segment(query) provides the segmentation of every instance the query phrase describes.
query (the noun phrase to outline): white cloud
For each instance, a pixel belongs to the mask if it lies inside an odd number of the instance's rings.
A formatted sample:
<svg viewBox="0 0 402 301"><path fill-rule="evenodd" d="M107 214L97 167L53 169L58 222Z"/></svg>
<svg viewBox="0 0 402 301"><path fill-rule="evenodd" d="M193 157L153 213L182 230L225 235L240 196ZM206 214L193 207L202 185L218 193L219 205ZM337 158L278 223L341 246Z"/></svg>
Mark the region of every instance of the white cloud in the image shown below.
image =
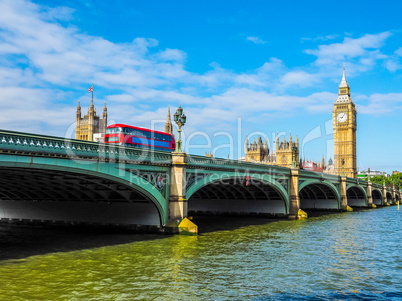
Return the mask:
<svg viewBox="0 0 402 301"><path fill-rule="evenodd" d="M402 110L402 93L388 93L384 94L373 94L367 97L369 103L365 106L361 105L357 105L358 111L359 113L376 115L381 114L388 113L392 112L396 110Z"/></svg>
<svg viewBox="0 0 402 301"><path fill-rule="evenodd" d="M315 41L313 42L320 41L325 41L334 39L338 37L339 36L335 34L331 34L333 35L320 36L313 38L308 38L310 37L305 38L301 38L302 41Z"/></svg>
<svg viewBox="0 0 402 301"><path fill-rule="evenodd" d="M314 85L321 80L319 74L314 74L303 71L292 71L287 73L281 78L281 84L283 87L296 86L305 87L309 87Z"/></svg>
<svg viewBox="0 0 402 301"><path fill-rule="evenodd" d="M254 36L250 36L245 39L249 41L250 41L256 44L263 44L267 43L267 42L258 37Z"/></svg>
<svg viewBox="0 0 402 301"><path fill-rule="evenodd" d="M66 8L48 10L24 0L0 1L0 103L1 107L0 128L4 128L44 132L43 128L50 128L53 135L73 123L75 107L78 99L82 99L83 112L88 96L86 90L91 82L107 91L103 99L96 98L96 105L100 111L104 100L108 102L109 115L121 122L130 122L144 126L152 119L165 118L167 105L185 104L187 115L193 121L187 127L195 130L201 126L213 129L226 127L240 116L250 121L280 118L294 114L302 110L312 113L330 112L335 94L323 91L320 86L327 78L340 80L342 64L347 58L348 64L348 75L371 69L380 60L385 60L388 69L400 69L396 55L401 55L401 48L397 50L392 58L383 54L380 49L390 33L367 35L357 39L347 38L341 43L327 44L306 52L315 56L315 61L307 66L290 69L279 58L271 58L260 67L241 73L222 68L218 63L211 63L209 71L201 73L186 71L187 54L180 49L160 48L158 40L141 37L134 38L131 43L114 43L103 38L85 34L77 28L63 25L57 21L63 18L63 11L67 12L67 19L74 17L74 12ZM380 96L371 96L366 106L360 105L362 113L373 114L378 106ZM321 92L306 93L302 96L295 96L288 92L313 86L319 87ZM266 43L258 37L248 37L249 42ZM399 101L393 101L393 106L400 106ZM328 36L321 41L333 39Z"/></svg>
<svg viewBox="0 0 402 301"><path fill-rule="evenodd" d="M338 64L343 61L349 61L354 59L369 58L382 59L386 57L377 50L377 49L382 47L386 39L392 35L389 31L377 34L367 34L360 38L355 39L346 37L342 43L337 43L326 45L321 45L316 49L309 49L304 51L308 54L312 54L318 57L314 64L318 65L329 66Z"/></svg>
<svg viewBox="0 0 402 301"><path fill-rule="evenodd" d="M391 72L396 72L398 70L402 69L402 65L400 64L398 60L394 59L389 59L391 60L387 60L385 63L386 68Z"/></svg>

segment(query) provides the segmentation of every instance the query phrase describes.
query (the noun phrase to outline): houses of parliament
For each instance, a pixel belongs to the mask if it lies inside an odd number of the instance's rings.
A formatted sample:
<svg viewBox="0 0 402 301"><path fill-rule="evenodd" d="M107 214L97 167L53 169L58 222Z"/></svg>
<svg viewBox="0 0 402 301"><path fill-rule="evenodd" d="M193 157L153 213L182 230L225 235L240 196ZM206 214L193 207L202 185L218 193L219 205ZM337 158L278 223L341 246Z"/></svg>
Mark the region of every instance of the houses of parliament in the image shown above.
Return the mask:
<svg viewBox="0 0 402 301"><path fill-rule="evenodd" d="M356 140L357 118L355 105L350 96L350 88L346 78L344 65L342 78L338 92L338 96L334 104L333 111L334 149L334 162L331 158L326 165L323 157L320 165L318 162L307 162L312 166L317 168L313 170L355 178L357 177L356 144ZM270 151L267 139L266 138L264 144L260 136L250 144L247 138L245 144L245 161L293 168L295 164L301 168L307 163L299 158L299 138L293 139L291 133L288 140L284 137L281 142L278 135L276 138L275 152ZM80 102L78 104L76 114L76 128L75 135L76 139L102 142L107 125L107 111L106 102L103 111L102 118L98 116L94 107L92 98L91 103L87 114L82 117ZM165 126L165 131L173 135L173 128L170 116L170 109L169 107L167 119Z"/></svg>

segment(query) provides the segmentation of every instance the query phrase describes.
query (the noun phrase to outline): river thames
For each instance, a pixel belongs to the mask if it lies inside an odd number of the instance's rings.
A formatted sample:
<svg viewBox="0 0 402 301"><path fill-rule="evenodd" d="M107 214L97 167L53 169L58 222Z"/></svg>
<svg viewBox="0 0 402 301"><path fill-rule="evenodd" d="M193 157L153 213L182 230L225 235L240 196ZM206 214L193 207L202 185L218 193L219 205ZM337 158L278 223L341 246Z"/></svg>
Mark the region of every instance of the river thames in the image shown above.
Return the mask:
<svg viewBox="0 0 402 301"><path fill-rule="evenodd" d="M241 225L228 230L219 229L202 233L198 236L168 236L113 233L105 234L58 230L35 229L4 226L0 227L0 300L232 300L402 300L402 211L395 206L376 209L326 215L297 221L256 219L255 225Z"/></svg>

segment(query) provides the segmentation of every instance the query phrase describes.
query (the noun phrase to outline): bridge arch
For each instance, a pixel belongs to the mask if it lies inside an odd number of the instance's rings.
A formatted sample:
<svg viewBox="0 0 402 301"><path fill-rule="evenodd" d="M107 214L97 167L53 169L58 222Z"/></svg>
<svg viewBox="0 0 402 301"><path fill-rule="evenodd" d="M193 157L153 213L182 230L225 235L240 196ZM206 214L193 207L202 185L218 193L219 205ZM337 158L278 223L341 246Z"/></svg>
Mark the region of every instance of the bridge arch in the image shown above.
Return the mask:
<svg viewBox="0 0 402 301"><path fill-rule="evenodd" d="M46 158L42 164L17 161L30 160L30 157L19 157L13 162L0 160L0 218L13 219L13 218L46 221L99 224L110 224L138 226L163 226L167 220L167 202L163 195L152 185L139 176L128 172L124 172L113 166L105 164L101 167L98 163L84 164L70 160L61 160Z"/></svg>
<svg viewBox="0 0 402 301"><path fill-rule="evenodd" d="M322 180L309 179L311 180L306 180L299 185L300 208L303 209L333 209L337 210L341 209L341 201L340 194L336 186L331 182L326 180Z"/></svg>
<svg viewBox="0 0 402 301"><path fill-rule="evenodd" d="M387 201L387 203L392 204L394 203L394 199L392 195L388 190L386 193Z"/></svg>
<svg viewBox="0 0 402 301"><path fill-rule="evenodd" d="M190 213L194 213L223 214L227 213L236 214L251 214L255 213L262 214L287 215L289 212L289 199L288 194L284 187L268 175L256 174L245 175L221 174L222 175L212 174L197 181L187 189L186 197L188 201L188 209ZM246 176L250 177L247 182Z"/></svg>
<svg viewBox="0 0 402 301"><path fill-rule="evenodd" d="M353 207L367 207L368 205L368 200L366 191L360 186L359 185L349 184L351 185L347 185L347 200L348 206Z"/></svg>
<svg viewBox="0 0 402 301"><path fill-rule="evenodd" d="M373 204L378 205L383 205L383 198L381 190L377 189L372 189L372 196Z"/></svg>

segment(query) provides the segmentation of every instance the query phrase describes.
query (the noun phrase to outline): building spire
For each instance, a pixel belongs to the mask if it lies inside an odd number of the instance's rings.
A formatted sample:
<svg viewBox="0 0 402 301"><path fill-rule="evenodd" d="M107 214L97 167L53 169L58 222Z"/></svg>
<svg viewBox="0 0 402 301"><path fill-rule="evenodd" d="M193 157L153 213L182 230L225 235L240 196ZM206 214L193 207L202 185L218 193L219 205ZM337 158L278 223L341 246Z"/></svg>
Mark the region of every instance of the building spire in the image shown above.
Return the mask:
<svg viewBox="0 0 402 301"><path fill-rule="evenodd" d="M173 135L173 126L171 120L170 110L170 106L169 104L168 111L167 120L165 126L165 132L170 134Z"/></svg>
<svg viewBox="0 0 402 301"><path fill-rule="evenodd" d="M343 103L352 102L352 100L350 94L350 88L346 78L345 65L344 63L343 68L343 74L341 82L339 86L338 99L337 97L336 103Z"/></svg>
<svg viewBox="0 0 402 301"><path fill-rule="evenodd" d="M76 113L76 118L81 118L81 110L80 101L78 101L78 103Z"/></svg>
<svg viewBox="0 0 402 301"><path fill-rule="evenodd" d="M343 64L343 76L341 82L339 86L339 88L349 88L349 86L346 79L345 70L345 64Z"/></svg>

